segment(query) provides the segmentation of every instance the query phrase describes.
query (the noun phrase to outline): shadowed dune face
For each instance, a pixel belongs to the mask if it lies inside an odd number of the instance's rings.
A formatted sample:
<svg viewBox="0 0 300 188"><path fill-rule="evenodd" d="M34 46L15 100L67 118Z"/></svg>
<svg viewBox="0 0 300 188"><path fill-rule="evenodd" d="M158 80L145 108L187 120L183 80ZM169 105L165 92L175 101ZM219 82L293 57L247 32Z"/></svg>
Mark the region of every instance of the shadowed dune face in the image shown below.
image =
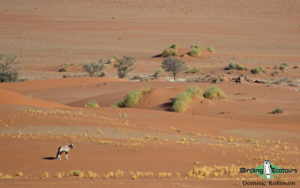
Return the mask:
<svg viewBox="0 0 300 188"><path fill-rule="evenodd" d="M17 55L20 61L19 68L21 78L25 78L30 81L10 83L0 83L0 187L51 187L56 186L81 187L87 184L91 187L205 187L239 187L243 180L265 180L252 174L239 174L239 167L253 168L262 164L264 160L270 160L272 164L285 168L299 167L300 119L299 71L300 27L300 1L266 0L231 0L227 1L213 0L190 1L186 0L147 1L133 0L93 0L89 1L73 0L36 1L32 0L0 0L0 53ZM159 69L164 58L160 55L162 50L177 42L180 55L190 51L190 45L213 46L217 52L211 53L207 51L195 58L188 55L179 58L185 61L189 68L178 75L179 81L173 82L171 73L165 73L157 80L148 80ZM81 65L102 58L109 59L113 56L131 56L136 58L135 68L126 79L118 79L114 64L105 64L106 78L74 77L86 75ZM171 112L171 108L176 97L190 86L197 86L203 91L215 84L225 92L227 98L212 100L203 97L187 99L187 110L182 113ZM151 89L130 108L113 108L115 104L123 100L127 93L140 90L146 87ZM57 147L73 142L77 147L69 153L69 160L55 160ZM295 181L299 185L299 178L294 174L276 176L275 180ZM240 65L250 70L223 70L232 62ZM251 69L263 66L265 73L251 74ZM134 76L146 78L143 82L129 79ZM270 113L277 108L282 109L284 113L274 114ZM90 102L97 102L96 107L84 107ZM279 68L282 62L288 65L286 71ZM72 169L72 175L77 173L78 177L69 176Z"/></svg>

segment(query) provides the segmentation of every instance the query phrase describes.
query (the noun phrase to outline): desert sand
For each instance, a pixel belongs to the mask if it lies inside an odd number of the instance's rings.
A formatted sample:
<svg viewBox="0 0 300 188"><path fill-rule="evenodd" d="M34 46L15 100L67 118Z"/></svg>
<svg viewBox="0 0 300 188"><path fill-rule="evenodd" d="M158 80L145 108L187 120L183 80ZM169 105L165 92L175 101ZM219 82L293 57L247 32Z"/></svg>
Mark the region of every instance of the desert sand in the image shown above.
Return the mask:
<svg viewBox="0 0 300 188"><path fill-rule="evenodd" d="M264 160L271 160L272 164L287 169L300 169L300 92L300 0L257 0L249 1L237 0L221 1L217 0L201 1L175 0L160 1L156 0L143 1L93 0L88 1L72 0L49 1L19 0L14 1L0 0L0 54L15 54L20 62L18 66L22 82L0 83L0 187L197 187L241 187L243 181L267 181L255 174L240 174L240 167L254 168L263 164ZM171 74L165 72L160 79L149 79L160 66L164 58L157 56L172 43L177 43L182 51L186 51L193 44L215 47L216 53L207 53L198 57L178 57L186 62L190 68L200 68L200 72L194 74L185 72L178 75L178 81L174 82ZM102 78L87 77L80 65L102 58L109 58L115 55L136 57L135 69L124 79L119 79L112 64L107 64L105 70L106 76ZM215 84L225 92L226 100L212 100L201 97L194 99L190 102L186 111L182 113L171 112L170 107L174 98L190 86L198 86L202 91ZM123 100L126 93L149 86L150 92L144 95L138 103L131 108L115 108L114 105ZM237 70L229 71L224 69L231 61L252 69L263 65L265 73L257 74ZM57 148L71 142L77 147L69 153L69 160L55 160ZM274 181L291 181L296 183L296 188L300 183L299 174L275 175ZM223 77L213 84L213 79L197 82L187 82L206 75ZM283 62L289 66L277 75L271 75ZM249 80L238 83L233 81L242 74L248 75ZM96 101L100 107L96 108L88 108L84 106L91 101ZM85 173L75 177L70 175L70 170L78 170ZM278 106L285 111L281 114L270 114ZM58 72L63 66L74 64L65 72ZM133 75L143 77L146 81L132 80ZM196 176L198 170L201 176Z"/></svg>

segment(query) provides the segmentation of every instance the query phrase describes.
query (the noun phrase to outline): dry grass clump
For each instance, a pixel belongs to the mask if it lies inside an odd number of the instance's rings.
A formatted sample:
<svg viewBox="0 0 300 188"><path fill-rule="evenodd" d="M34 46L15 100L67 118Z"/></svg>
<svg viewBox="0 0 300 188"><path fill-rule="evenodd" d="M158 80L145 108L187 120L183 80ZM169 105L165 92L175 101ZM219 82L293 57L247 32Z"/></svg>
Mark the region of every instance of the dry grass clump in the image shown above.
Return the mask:
<svg viewBox="0 0 300 188"><path fill-rule="evenodd" d="M116 172L111 171L109 172L105 175L102 177L105 179L113 178L118 179L122 178L124 175L124 174L123 170L118 169Z"/></svg>
<svg viewBox="0 0 300 188"><path fill-rule="evenodd" d="M16 173L16 176L21 177L25 176L24 175L24 173L20 171Z"/></svg>
<svg viewBox="0 0 300 188"><path fill-rule="evenodd" d="M98 103L96 102L98 101L89 101L85 106L85 107L90 108L99 108L100 107Z"/></svg>
<svg viewBox="0 0 300 188"><path fill-rule="evenodd" d="M216 166L216 165L212 167L210 166L195 167L191 170L186 173L186 177L196 179L201 179L205 177L213 176L218 177L216 176L222 177L226 176L235 177L239 175L239 168L235 165L234 164L230 166Z"/></svg>
<svg viewBox="0 0 300 188"><path fill-rule="evenodd" d="M144 171L137 171L135 172L130 170L130 174L132 179L135 180L140 177L145 178L153 177L154 176L154 172L148 171L142 172Z"/></svg>
<svg viewBox="0 0 300 188"><path fill-rule="evenodd" d="M190 100L195 97L201 97L202 95L201 89L199 87L195 86L190 86L189 88L182 93L181 93L176 97L172 106L171 110L175 112L184 112L187 108L187 106Z"/></svg>
<svg viewBox="0 0 300 188"><path fill-rule="evenodd" d="M212 86L208 88L207 88L204 93L203 95L205 98L212 99L222 99L226 98L226 97L225 93L218 87L216 86Z"/></svg>
<svg viewBox="0 0 300 188"><path fill-rule="evenodd" d="M86 173L89 173L87 174L88 178L93 179L95 179L99 177L98 174L90 170Z"/></svg>
<svg viewBox="0 0 300 188"><path fill-rule="evenodd" d="M41 178L48 179L49 177L49 173L48 172L44 172L41 176Z"/></svg>
<svg viewBox="0 0 300 188"><path fill-rule="evenodd" d="M58 172L55 174L55 178L56 177L60 179L64 176L64 173L60 172Z"/></svg>
<svg viewBox="0 0 300 188"><path fill-rule="evenodd" d="M117 106L121 108L129 108L138 103L139 101L143 96L144 95L150 92L150 88L149 87L145 87L140 91L133 91L129 93L125 96L124 100L118 103Z"/></svg>
<svg viewBox="0 0 300 188"><path fill-rule="evenodd" d="M170 172L159 172L158 175L159 178L168 178L172 176L172 173Z"/></svg>
<svg viewBox="0 0 300 188"><path fill-rule="evenodd" d="M83 178L84 176L84 172L83 172L79 170L72 170L69 172L69 176L76 176L80 178Z"/></svg>

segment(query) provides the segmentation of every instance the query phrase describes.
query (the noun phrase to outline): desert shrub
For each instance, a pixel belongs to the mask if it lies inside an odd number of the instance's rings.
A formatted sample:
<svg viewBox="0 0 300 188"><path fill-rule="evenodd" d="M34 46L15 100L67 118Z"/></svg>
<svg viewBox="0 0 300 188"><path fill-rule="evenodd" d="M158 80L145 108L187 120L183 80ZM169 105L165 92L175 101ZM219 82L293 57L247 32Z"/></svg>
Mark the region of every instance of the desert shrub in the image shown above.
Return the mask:
<svg viewBox="0 0 300 188"><path fill-rule="evenodd" d="M177 56L179 55L178 46L178 44L174 43L172 44L168 47L163 50L161 54L162 57Z"/></svg>
<svg viewBox="0 0 300 188"><path fill-rule="evenodd" d="M244 67L236 63L231 62L228 66L228 67L225 68L225 70L248 70L248 68L246 67Z"/></svg>
<svg viewBox="0 0 300 188"><path fill-rule="evenodd" d="M103 71L105 68L105 61L103 59L99 59L97 62L93 62L86 64L83 65L83 67L88 73L90 77L101 77L105 76L105 73Z"/></svg>
<svg viewBox="0 0 300 188"><path fill-rule="evenodd" d="M199 56L201 54L201 50L197 48L195 48L191 49L188 53L188 55L192 56L193 57Z"/></svg>
<svg viewBox="0 0 300 188"><path fill-rule="evenodd" d="M273 114L279 114L283 113L283 109L281 108L276 108L270 113Z"/></svg>
<svg viewBox="0 0 300 188"><path fill-rule="evenodd" d="M165 48L162 53L161 55L164 57L173 56L178 56L179 54L179 53L178 49L170 48Z"/></svg>
<svg viewBox="0 0 300 188"><path fill-rule="evenodd" d="M275 76L279 74L281 72L277 70L272 73L270 74L273 76Z"/></svg>
<svg viewBox="0 0 300 188"><path fill-rule="evenodd" d="M204 49L202 45L191 45L190 48L194 48L198 49L202 51Z"/></svg>
<svg viewBox="0 0 300 188"><path fill-rule="evenodd" d="M185 81L190 82L197 82L195 83L206 82L217 83L224 82L224 76L220 75L212 75L208 74L208 75L190 78L189 78Z"/></svg>
<svg viewBox="0 0 300 188"><path fill-rule="evenodd" d="M199 87L195 86L191 86L183 92L178 95L175 99L173 104L171 110L175 112L184 112L187 108L188 103L192 98L197 97L201 97L202 95L201 89Z"/></svg>
<svg viewBox="0 0 300 188"><path fill-rule="evenodd" d="M165 71L163 69L159 69L155 71L154 76L156 78L160 78Z"/></svg>
<svg viewBox="0 0 300 188"><path fill-rule="evenodd" d="M191 74L199 73L200 72L200 68L196 68L194 67L185 72L188 73L193 73Z"/></svg>
<svg viewBox="0 0 300 188"><path fill-rule="evenodd" d="M226 97L225 94L219 87L215 86L210 86L212 87L207 88L204 93L203 95L205 98L212 99L224 99Z"/></svg>
<svg viewBox="0 0 300 188"><path fill-rule="evenodd" d="M169 48L175 49L179 49L177 48L179 47L177 43L172 43L174 44L171 44Z"/></svg>
<svg viewBox="0 0 300 188"><path fill-rule="evenodd" d="M15 56L8 55L4 54L0 54L0 82L13 82L18 80L18 71L14 66L20 62L18 60L17 62L17 57Z"/></svg>
<svg viewBox="0 0 300 188"><path fill-rule="evenodd" d="M111 64L116 62L118 60L118 56L112 56L107 62L107 64Z"/></svg>
<svg viewBox="0 0 300 188"><path fill-rule="evenodd" d="M166 59L162 61L162 63L161 67L167 72L172 72L174 80L174 82L177 78L178 73L179 73L185 70L186 69L186 65L185 62L179 59L173 58L174 57L170 57L166 58Z"/></svg>
<svg viewBox="0 0 300 188"><path fill-rule="evenodd" d="M264 68L262 66L258 66L260 67L257 67L251 70L251 73L254 74L258 74L262 72L265 72Z"/></svg>
<svg viewBox="0 0 300 188"><path fill-rule="evenodd" d="M214 47L212 46L211 46L207 48L207 51L211 53L216 51Z"/></svg>
<svg viewBox="0 0 300 188"><path fill-rule="evenodd" d="M117 70L118 76L120 78L125 78L128 74L130 72L134 69L135 58L128 56L123 56L122 58L118 58L116 63L114 64L114 68L118 69Z"/></svg>
<svg viewBox="0 0 300 188"><path fill-rule="evenodd" d="M84 176L84 172L83 172L79 170L72 170L69 172L69 176L77 176L81 178L85 177Z"/></svg>
<svg viewBox="0 0 300 188"><path fill-rule="evenodd" d="M129 108L138 103L139 101L143 96L144 95L149 92L150 92L150 88L149 87L144 87L142 90L138 91L132 91L126 94L126 95L123 101L122 101L118 103L117 104L118 107L123 108Z"/></svg>
<svg viewBox="0 0 300 188"><path fill-rule="evenodd" d="M85 106L85 107L90 108L98 108L99 107L99 103L98 105L97 101L89 101Z"/></svg>
<svg viewBox="0 0 300 188"><path fill-rule="evenodd" d="M284 63L280 65L279 68L279 69L283 71L287 69L288 67L289 66L285 63Z"/></svg>
<svg viewBox="0 0 300 188"><path fill-rule="evenodd" d="M299 65L297 65L292 68L296 69L299 69L300 68Z"/></svg>

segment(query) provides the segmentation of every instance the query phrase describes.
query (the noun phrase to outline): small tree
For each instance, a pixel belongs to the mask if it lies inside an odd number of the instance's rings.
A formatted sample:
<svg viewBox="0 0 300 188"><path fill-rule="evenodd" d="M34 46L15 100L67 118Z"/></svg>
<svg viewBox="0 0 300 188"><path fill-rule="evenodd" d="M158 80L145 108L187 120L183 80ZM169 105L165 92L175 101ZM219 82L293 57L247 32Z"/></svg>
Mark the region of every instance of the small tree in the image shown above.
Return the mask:
<svg viewBox="0 0 300 188"><path fill-rule="evenodd" d="M174 81L177 80L177 74L185 70L186 69L186 65L185 62L179 59L173 58L174 57L169 57L164 60L163 61L161 67L167 72L172 72L174 80Z"/></svg>
<svg viewBox="0 0 300 188"><path fill-rule="evenodd" d="M84 64L83 67L88 73L90 77L101 77L105 76L105 73L103 71L105 68L105 60L104 60L100 58L97 62L92 62L88 64Z"/></svg>
<svg viewBox="0 0 300 188"><path fill-rule="evenodd" d="M123 56L122 58L118 58L116 63L114 64L114 68L118 69L117 70L118 76L120 78L125 78L128 74L130 72L134 69L135 58L128 56Z"/></svg>
<svg viewBox="0 0 300 188"><path fill-rule="evenodd" d="M18 57L9 55L1 54L0 55L0 82L10 82L17 81L18 79L18 71L16 68L12 67L20 62L15 59Z"/></svg>

